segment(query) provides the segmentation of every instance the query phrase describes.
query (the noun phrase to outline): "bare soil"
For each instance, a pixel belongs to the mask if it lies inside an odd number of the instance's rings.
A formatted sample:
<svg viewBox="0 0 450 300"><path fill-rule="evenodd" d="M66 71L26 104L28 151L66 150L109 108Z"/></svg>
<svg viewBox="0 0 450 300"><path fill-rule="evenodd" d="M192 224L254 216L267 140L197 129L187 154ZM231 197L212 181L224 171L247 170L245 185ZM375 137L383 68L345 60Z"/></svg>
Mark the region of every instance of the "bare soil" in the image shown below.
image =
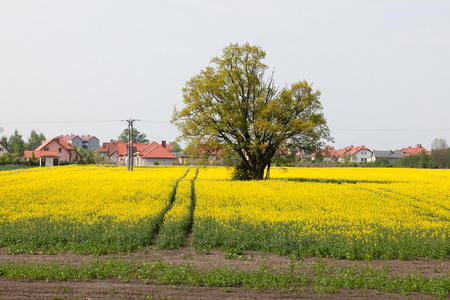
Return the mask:
<svg viewBox="0 0 450 300"><path fill-rule="evenodd" d="M307 287L303 290L291 291L259 291L242 287L220 288L195 287L182 285L176 286L159 285L151 282L146 284L139 280L133 280L125 282L112 278L101 280L77 281L58 281L14 280L0 277L0 299L304 299L322 299L326 298L343 299L436 299L431 296L415 293L405 295L380 292L372 290L353 289L349 290L343 289L336 293L320 295L311 287ZM255 270L264 264L268 266L274 272L284 272L292 262L289 257L266 253L248 251L234 259L225 259L225 253L217 250L212 250L207 254L199 253L192 247L186 247L175 250L156 250L149 246L145 252L137 252L130 254L118 254L101 256L100 259L121 259L138 263L159 260L176 264L181 263L188 263L202 270L209 270L218 266L223 266L245 270ZM421 258L413 261L403 261L391 259L368 261L353 261L328 258L321 258L328 264L344 266L364 266L369 265L376 269L380 269L384 266L388 266L390 270L390 275L413 274L419 273L423 276L430 277L442 275L449 275L450 261L444 261ZM44 263L57 262L65 264L77 265L100 258L87 255L78 255L71 253L63 253L54 255L40 254L31 255L27 254L9 255L0 248L0 263L11 262L29 262ZM315 258L303 258L306 273Z"/></svg>

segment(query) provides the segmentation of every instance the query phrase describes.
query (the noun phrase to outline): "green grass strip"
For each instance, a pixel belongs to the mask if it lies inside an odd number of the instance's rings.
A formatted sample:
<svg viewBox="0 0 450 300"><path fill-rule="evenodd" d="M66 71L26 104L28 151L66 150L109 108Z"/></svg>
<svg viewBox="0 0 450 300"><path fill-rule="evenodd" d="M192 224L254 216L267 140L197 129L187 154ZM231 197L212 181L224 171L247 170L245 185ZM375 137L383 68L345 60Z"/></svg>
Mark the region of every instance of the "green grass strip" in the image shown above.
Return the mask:
<svg viewBox="0 0 450 300"><path fill-rule="evenodd" d="M121 260L97 260L77 266L56 263L44 264L40 265L35 263L0 263L0 275L12 279L45 280L87 280L92 279L115 278L126 281L133 279L139 279L146 283L151 281L157 284L177 285L182 284L194 286L219 287L225 287L242 286L247 288L276 290L296 290L301 291L304 286L312 286L319 294L324 295L337 292L341 289L363 288L396 293L405 293L418 292L443 298L449 295L450 287L450 277L446 275L429 278L416 274L389 276L389 269L375 270L371 266L359 267L328 266L322 259L316 259L307 271L302 263L290 265L288 271L276 273L270 272L268 267L264 265L255 271L248 271L223 267L217 267L207 271L202 271L189 264L172 264L161 261L150 263L137 263Z"/></svg>
<svg viewBox="0 0 450 300"><path fill-rule="evenodd" d="M166 215L165 214L164 223L159 232L157 243L158 248L163 249L176 249L182 246L186 245L185 235L191 226L193 209L194 209L193 183L198 175L198 167L195 171L192 168L183 180L178 183L176 191L173 205Z"/></svg>

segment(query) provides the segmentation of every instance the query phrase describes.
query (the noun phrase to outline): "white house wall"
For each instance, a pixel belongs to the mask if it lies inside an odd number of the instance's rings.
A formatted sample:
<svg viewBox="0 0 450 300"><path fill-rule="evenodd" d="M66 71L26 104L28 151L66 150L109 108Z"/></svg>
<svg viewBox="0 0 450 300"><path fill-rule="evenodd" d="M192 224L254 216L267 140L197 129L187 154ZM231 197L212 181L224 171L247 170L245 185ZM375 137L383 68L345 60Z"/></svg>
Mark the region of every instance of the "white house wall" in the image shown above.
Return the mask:
<svg viewBox="0 0 450 300"><path fill-rule="evenodd" d="M360 163L366 161L370 161L370 160L372 156L372 152L369 150L361 150L356 153L355 154L355 159L357 163Z"/></svg>
<svg viewBox="0 0 450 300"><path fill-rule="evenodd" d="M161 159L145 158L146 159L141 159L145 161L144 165L149 166L154 165L155 162L158 162L160 166L161 165L173 165L173 159Z"/></svg>

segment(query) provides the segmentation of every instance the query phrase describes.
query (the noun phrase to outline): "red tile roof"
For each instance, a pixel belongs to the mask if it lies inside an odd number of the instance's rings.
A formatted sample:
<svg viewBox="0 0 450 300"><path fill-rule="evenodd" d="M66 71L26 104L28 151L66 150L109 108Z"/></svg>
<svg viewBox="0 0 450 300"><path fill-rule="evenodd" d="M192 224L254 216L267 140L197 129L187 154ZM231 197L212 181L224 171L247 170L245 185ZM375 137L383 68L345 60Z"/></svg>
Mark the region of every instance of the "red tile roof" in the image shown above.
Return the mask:
<svg viewBox="0 0 450 300"><path fill-rule="evenodd" d="M421 144L417 144L416 147L412 148L413 147L403 148L400 151L402 152L403 156L408 155L418 155L423 153L430 154L430 151L429 151L424 148L423 148Z"/></svg>
<svg viewBox="0 0 450 300"><path fill-rule="evenodd" d="M31 154L34 153L34 157L37 158L45 157L52 158L59 158L59 156L57 152L55 151L42 151L34 150L36 151L25 150L24 152L24 156L26 159L30 159L31 158Z"/></svg>
<svg viewBox="0 0 450 300"><path fill-rule="evenodd" d="M148 158L169 159L176 159L176 158L169 150L156 142L152 142L146 147L138 153L135 154L144 158Z"/></svg>
<svg viewBox="0 0 450 300"><path fill-rule="evenodd" d="M355 148L352 146L348 146L346 147L345 147L336 152L335 155L337 157L339 157L353 150Z"/></svg>
<svg viewBox="0 0 450 300"><path fill-rule="evenodd" d="M67 150L74 150L74 149L70 143L65 140L61 137L58 137L54 138L50 138L48 139L35 150L38 151L39 151L45 148L49 144L53 141L55 141L61 145L61 146Z"/></svg>
<svg viewBox="0 0 450 300"><path fill-rule="evenodd" d="M359 146L355 147L347 153L353 154L352 155L362 150L366 150L371 151L363 145L364 146Z"/></svg>

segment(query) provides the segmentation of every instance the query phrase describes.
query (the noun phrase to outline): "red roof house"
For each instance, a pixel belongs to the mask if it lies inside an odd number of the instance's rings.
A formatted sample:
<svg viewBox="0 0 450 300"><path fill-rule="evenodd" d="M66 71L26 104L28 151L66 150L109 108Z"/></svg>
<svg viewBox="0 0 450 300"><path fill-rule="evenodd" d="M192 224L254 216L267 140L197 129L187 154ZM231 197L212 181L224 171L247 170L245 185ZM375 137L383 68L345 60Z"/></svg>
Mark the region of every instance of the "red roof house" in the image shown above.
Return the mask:
<svg viewBox="0 0 450 300"><path fill-rule="evenodd" d="M400 151L402 152L403 156L414 155L419 155L423 153L427 154L431 154L431 152L422 147L422 145L421 144L417 144L415 148L410 147L406 148L402 148Z"/></svg>
<svg viewBox="0 0 450 300"><path fill-rule="evenodd" d="M76 158L78 159L82 159L82 155L68 142L61 137L57 137L55 138L51 138L47 140L42 144L35 150L29 152L34 152L35 159L37 156L42 157L43 154L40 152L55 152L60 161L65 162L69 162ZM31 156L31 153L27 154Z"/></svg>
<svg viewBox="0 0 450 300"><path fill-rule="evenodd" d="M336 161L336 156L337 150L333 147L329 145L328 145L324 148L317 151L320 151L323 157L323 161L328 162L332 162ZM316 154L314 153L310 155L314 161L315 159Z"/></svg>
<svg viewBox="0 0 450 300"><path fill-rule="evenodd" d="M152 142L144 147L138 146L136 147L136 151L134 154L134 165L145 166L153 165L156 163L160 165L173 165L175 159L177 158L167 149L167 145L163 141L162 145L156 142Z"/></svg>
<svg viewBox="0 0 450 300"><path fill-rule="evenodd" d="M28 150L24 150L24 158L28 160L32 158L34 155L34 159L39 159L39 162L40 166L58 166L60 158L58 152L54 151L40 151L36 150L32 151Z"/></svg>

